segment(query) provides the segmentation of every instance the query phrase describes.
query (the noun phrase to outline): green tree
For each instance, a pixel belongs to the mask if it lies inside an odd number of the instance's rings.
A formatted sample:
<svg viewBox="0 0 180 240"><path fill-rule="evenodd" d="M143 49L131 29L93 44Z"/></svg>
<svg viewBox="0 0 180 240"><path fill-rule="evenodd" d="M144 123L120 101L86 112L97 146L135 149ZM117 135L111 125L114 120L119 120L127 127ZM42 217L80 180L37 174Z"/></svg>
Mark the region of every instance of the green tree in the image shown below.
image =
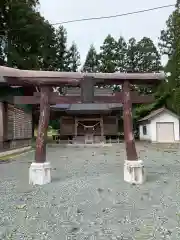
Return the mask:
<svg viewBox="0 0 180 240"><path fill-rule="evenodd" d="M137 43L137 55L136 59L137 63L137 71L146 73L147 72L159 72L161 69L162 71L161 61L161 57L156 47L153 42L150 38L144 37ZM157 91L157 87L155 86L139 86L138 89L140 93L146 94L150 93L151 94L156 92Z"/></svg>
<svg viewBox="0 0 180 240"><path fill-rule="evenodd" d="M169 17L169 18L166 23L166 29L162 30L161 33L159 46L160 46L161 53L168 56L168 62L165 68L166 72L170 73L167 79L166 88L170 96L169 97L166 101L166 105L173 110L179 114L180 114L180 61L180 1L178 0L177 1L176 6L174 11L173 12Z"/></svg>
<svg viewBox="0 0 180 240"><path fill-rule="evenodd" d="M66 71L71 72L77 72L80 65L80 55L78 51L77 46L74 41L71 46L67 52L66 57L66 61L65 65Z"/></svg>
<svg viewBox="0 0 180 240"><path fill-rule="evenodd" d="M130 38L127 45L127 72L138 72L138 66L137 68L138 63L137 54L138 52L136 39L134 38Z"/></svg>
<svg viewBox="0 0 180 240"><path fill-rule="evenodd" d="M55 30L48 22L44 22L44 30L39 43L39 54L38 58L39 64L40 69L45 70L56 70L56 60L55 62L56 56L56 37Z"/></svg>
<svg viewBox="0 0 180 240"><path fill-rule="evenodd" d="M127 72L133 72L137 73L144 72L144 73L149 72L158 72L162 69L160 55L156 47L153 42L150 38L144 37L139 41L137 42L135 38L131 38L128 43L127 58ZM139 104L141 105L136 105L135 110L135 114L137 118L142 117L151 111L163 105L166 97L160 98L161 95L157 95L158 90L156 86L138 85L132 85L132 90L137 90L140 94L157 94L155 102L153 104L147 105Z"/></svg>
<svg viewBox="0 0 180 240"><path fill-rule="evenodd" d="M116 57L116 71L123 72L127 71L127 66L128 68L127 63L128 65L127 58L127 44L124 38L121 36L118 40L116 44L116 49L115 53Z"/></svg>
<svg viewBox="0 0 180 240"><path fill-rule="evenodd" d="M48 22L44 20L44 19L36 9L38 1L32 0L16 0L12 1L3 1L1 10L0 15L1 23L1 31L2 31L0 39L0 58L2 63L12 67L17 67L21 69L40 69L45 67L42 59L44 57L47 47L52 46L49 40L53 34L53 30ZM47 59L44 61L48 66ZM52 56L49 53L48 56Z"/></svg>
<svg viewBox="0 0 180 240"><path fill-rule="evenodd" d="M50 24L43 18L37 10L38 1L34 0L17 0L9 1L3 0L5 1L0 1L0 43L0 64L5 65L12 67L16 67L22 69L47 69L45 70L53 69L53 61L55 58L56 54L54 46L55 44L55 35L54 30ZM15 93L17 96L17 93L11 91L10 94L14 95ZM31 108L30 104L27 108ZM28 106L23 106L26 108ZM23 88L20 89L23 91Z"/></svg>
<svg viewBox="0 0 180 240"><path fill-rule="evenodd" d="M137 63L138 71L141 72L158 72L162 69L161 62L161 57L156 47L153 42L150 38L144 37L144 38L140 40L137 44Z"/></svg>
<svg viewBox="0 0 180 240"><path fill-rule="evenodd" d="M67 33L66 29L62 26L61 26L57 29L56 34L56 56L55 60L56 68L57 71L65 71L67 66L67 60L66 62L67 56Z"/></svg>
<svg viewBox="0 0 180 240"><path fill-rule="evenodd" d="M116 72L117 68L117 56L116 52L117 44L116 40L110 35L108 35L105 39L102 46L100 48L99 60L100 64L100 72Z"/></svg>
<svg viewBox="0 0 180 240"><path fill-rule="evenodd" d="M0 0L0 65L5 65L5 49L7 40L6 36L7 28L8 12L7 3L6 5L6 0L2 0L1 2Z"/></svg>
<svg viewBox="0 0 180 240"><path fill-rule="evenodd" d="M59 130L60 128L60 120L58 119L54 119L56 120L51 120L50 123L50 125L52 128L53 129Z"/></svg>
<svg viewBox="0 0 180 240"><path fill-rule="evenodd" d="M94 46L92 45L91 45L89 50L87 54L85 62L83 66L83 72L98 72L99 68L99 64L98 55Z"/></svg>
<svg viewBox="0 0 180 240"><path fill-rule="evenodd" d="M175 12L173 12L169 17L167 21L166 22L166 29L164 29L161 31L160 38L159 46L162 54L165 55L166 55L170 58L171 58L174 52L175 46L175 38L176 34L175 32L176 28L176 24L174 24L176 20L177 13Z"/></svg>

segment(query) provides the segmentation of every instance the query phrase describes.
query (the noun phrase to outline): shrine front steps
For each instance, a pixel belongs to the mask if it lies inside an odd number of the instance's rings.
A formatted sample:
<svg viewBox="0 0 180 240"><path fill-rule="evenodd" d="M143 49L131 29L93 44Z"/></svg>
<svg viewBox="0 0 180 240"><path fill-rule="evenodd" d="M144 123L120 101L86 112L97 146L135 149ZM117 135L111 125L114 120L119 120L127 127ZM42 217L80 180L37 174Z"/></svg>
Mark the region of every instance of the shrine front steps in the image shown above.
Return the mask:
<svg viewBox="0 0 180 240"><path fill-rule="evenodd" d="M92 148L96 147L94 148L101 147L112 147L112 144L110 143L105 143L101 142L103 143L90 143L84 144L86 143L79 143L69 144L65 145L68 147L72 147L79 148L77 147L81 148L79 147L89 148L87 147L91 148L92 146Z"/></svg>
<svg viewBox="0 0 180 240"><path fill-rule="evenodd" d="M94 136L91 138L86 138L86 136L76 136L78 137L74 137L72 141L73 144L101 144L102 142L106 142L106 141L105 137L99 136Z"/></svg>

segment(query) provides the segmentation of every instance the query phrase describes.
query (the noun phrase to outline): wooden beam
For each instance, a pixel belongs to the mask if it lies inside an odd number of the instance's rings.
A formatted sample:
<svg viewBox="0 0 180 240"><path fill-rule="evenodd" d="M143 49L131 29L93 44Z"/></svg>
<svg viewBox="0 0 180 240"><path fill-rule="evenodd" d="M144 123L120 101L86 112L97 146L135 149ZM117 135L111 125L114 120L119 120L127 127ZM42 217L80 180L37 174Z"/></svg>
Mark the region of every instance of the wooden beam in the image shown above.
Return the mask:
<svg viewBox="0 0 180 240"><path fill-rule="evenodd" d="M67 78L60 79L44 77L46 78L36 78L30 77L32 78L26 77L28 78L20 77L3 77L4 81L2 83L0 78L0 84L5 84L5 83L12 86L22 86L26 87L39 86L43 85L47 86L48 85L49 87L62 86L68 85L73 86L79 86L80 82L80 80L74 79L69 79L71 78L65 79Z"/></svg>
<svg viewBox="0 0 180 240"><path fill-rule="evenodd" d="M22 70L11 68L0 66L0 82L4 83L4 82L8 81L8 78L13 78L18 81L24 83L35 84L35 83L39 85L41 84L54 86L60 83L67 83L78 82L82 80L86 77L90 77L94 79L94 82L105 82L111 80L116 80L117 85L119 83L123 84L124 81L128 80L131 82L138 81L142 83L150 82L154 83L158 83L157 82L165 79L165 74L163 73L118 73L120 72L112 73L90 73L70 72L66 72L44 71L38 71L26 70Z"/></svg>
<svg viewBox="0 0 180 240"><path fill-rule="evenodd" d="M49 97L53 96L51 97L55 96L59 96L59 93L57 92L53 92L51 91L49 95ZM34 96L38 98L39 97L40 99L41 93L42 92L33 92L33 96Z"/></svg>
<svg viewBox="0 0 180 240"><path fill-rule="evenodd" d="M81 97L79 96L59 96L52 94L50 94L50 100L49 98L50 104L66 104L81 103ZM94 102L99 103L123 103L123 93L121 92L119 93L117 93L113 96L95 96L94 98ZM38 96L14 96L13 101L14 104L39 104L40 102L40 97ZM151 103L154 101L154 97L151 95L139 96L133 93L131 93L131 99L132 103L136 104L139 103Z"/></svg>
<svg viewBox="0 0 180 240"><path fill-rule="evenodd" d="M92 77L85 77L83 81L81 81L81 101L84 103L92 103L94 100L94 82Z"/></svg>
<svg viewBox="0 0 180 240"><path fill-rule="evenodd" d="M136 150L134 137L133 130L132 111L132 104L130 94L130 83L127 81L125 81L123 85L123 99L124 97L123 106L123 111L124 129L124 133L126 149L127 159L128 160L134 161L138 159L137 153Z"/></svg>
<svg viewBox="0 0 180 240"><path fill-rule="evenodd" d="M50 114L50 107L49 100L50 88L46 86L42 86L44 87L41 87L40 107L40 113L38 129L38 135L36 140L36 144L35 161L38 163L44 163L46 160L46 144L47 132Z"/></svg>

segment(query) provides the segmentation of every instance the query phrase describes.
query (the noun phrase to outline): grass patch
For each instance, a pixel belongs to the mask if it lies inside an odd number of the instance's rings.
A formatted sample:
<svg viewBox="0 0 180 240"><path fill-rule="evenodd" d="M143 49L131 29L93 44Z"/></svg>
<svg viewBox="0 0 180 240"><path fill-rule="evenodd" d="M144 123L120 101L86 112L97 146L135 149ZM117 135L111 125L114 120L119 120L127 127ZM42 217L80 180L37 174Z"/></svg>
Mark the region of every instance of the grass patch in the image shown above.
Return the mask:
<svg viewBox="0 0 180 240"><path fill-rule="evenodd" d="M47 136L50 137L54 136L52 135L57 135L58 134L58 130L49 128L47 132ZM37 129L35 129L34 132L34 136L37 137Z"/></svg>
<svg viewBox="0 0 180 240"><path fill-rule="evenodd" d="M7 162L11 161L11 160L16 158L22 154L25 153L27 153L32 150L26 150L18 153L10 154L7 153L7 155L0 157L0 162L2 162L7 161Z"/></svg>

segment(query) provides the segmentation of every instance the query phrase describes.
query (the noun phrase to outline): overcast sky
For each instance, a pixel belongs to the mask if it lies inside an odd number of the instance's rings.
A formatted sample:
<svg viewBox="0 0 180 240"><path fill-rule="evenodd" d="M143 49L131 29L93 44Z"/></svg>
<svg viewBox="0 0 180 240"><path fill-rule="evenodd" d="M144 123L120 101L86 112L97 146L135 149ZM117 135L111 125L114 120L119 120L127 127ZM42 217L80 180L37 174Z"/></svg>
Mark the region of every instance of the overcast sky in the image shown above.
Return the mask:
<svg viewBox="0 0 180 240"><path fill-rule="evenodd" d="M132 37L134 37L138 40L145 36L150 38L157 44L160 32L165 26L166 21L173 10L173 6L169 8L157 10L154 11L111 19L98 20L64 24L64 26L67 30L68 36L68 44L71 44L74 40L78 46L78 49L81 55L81 62L83 62L85 58L90 45L93 44L98 51L105 37L109 34L117 38L121 35L127 40ZM112 15L140 10L171 4L175 4L176 0L150 0L152 1L144 0L75 0L40 0L40 10L43 16L51 22L49 23L55 23L74 19L94 17Z"/></svg>

